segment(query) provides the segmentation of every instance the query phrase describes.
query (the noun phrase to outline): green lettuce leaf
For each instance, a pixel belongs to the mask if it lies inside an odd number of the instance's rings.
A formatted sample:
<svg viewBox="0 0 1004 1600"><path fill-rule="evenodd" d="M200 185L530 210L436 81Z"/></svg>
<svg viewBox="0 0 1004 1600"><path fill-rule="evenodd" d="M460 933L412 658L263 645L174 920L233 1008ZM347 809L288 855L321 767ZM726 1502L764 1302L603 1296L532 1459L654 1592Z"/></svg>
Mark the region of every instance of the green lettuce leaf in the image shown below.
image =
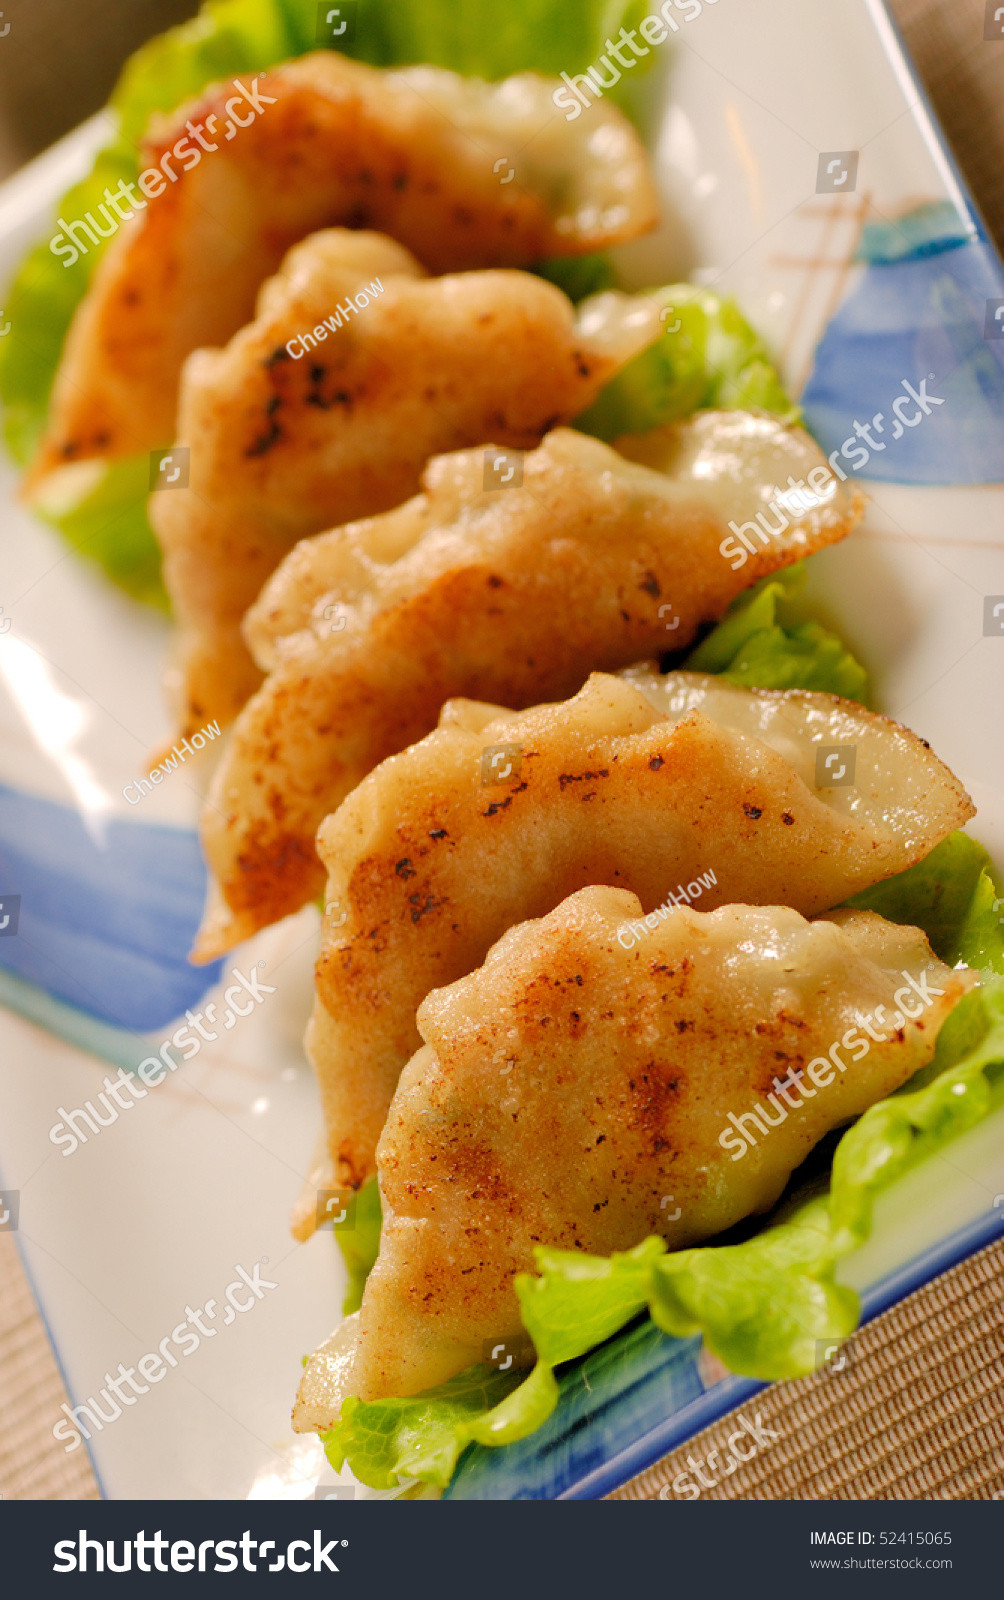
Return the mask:
<svg viewBox="0 0 1004 1600"><path fill-rule="evenodd" d="M791 1218L738 1245L696 1248L665 1255L654 1270L650 1306L652 1318L665 1332L679 1336L701 1332L709 1349L734 1371L776 1381L813 1371L820 1342L847 1336L856 1326L860 1309L856 1295L833 1281L837 1257L830 1241L826 1199L808 1201Z"/></svg>
<svg viewBox="0 0 1004 1600"><path fill-rule="evenodd" d="M782 689L794 688L830 692L864 704L868 703L867 675L839 639L816 622L811 621L786 630L778 626L763 631L752 637L722 675L740 686Z"/></svg>
<svg viewBox="0 0 1004 1600"><path fill-rule="evenodd" d="M703 1335L705 1343L732 1371L770 1382L805 1375L818 1367L820 1346L846 1338L858 1324L859 1302L853 1291L835 1281L839 1261L869 1237L876 1198L909 1168L944 1147L1004 1101L1004 978L995 978L960 1001L942 1027L928 1083L874 1105L842 1136L834 1157L829 1196L804 1200L771 1226L740 1244L667 1252L664 1241L654 1236L630 1251L605 1258L549 1249L535 1251L539 1276L522 1275L515 1280L524 1322L535 1344L538 1360L529 1377L500 1398L495 1376L475 1367L442 1388L411 1400L345 1401L339 1423L323 1438L336 1470L345 1462L366 1483L387 1488L409 1475L444 1488L469 1443L502 1444L527 1436L547 1418L559 1397L554 1368L608 1339L646 1309L658 1327L675 1336Z"/></svg>
<svg viewBox="0 0 1004 1600"><path fill-rule="evenodd" d="M34 501L35 513L56 528L80 556L99 565L110 579L137 600L166 612L169 606L161 575L161 553L148 522L145 506L149 488L149 460L146 456L105 463L80 463L73 471L73 477L84 489L64 496L64 486L56 479L58 500L47 487L48 499Z"/></svg>
<svg viewBox="0 0 1004 1600"><path fill-rule="evenodd" d="M857 1247L870 1235L874 1203L880 1192L908 1170L980 1121L1004 1100L1004 979L996 976L961 1001L948 1016L939 1034L934 1061L922 1076L929 1079L921 1088L897 1094L871 1107L840 1142L834 1157L831 1183L830 1220L832 1250L842 1255Z"/></svg>
<svg viewBox="0 0 1004 1600"><path fill-rule="evenodd" d="M797 609L793 604L805 583L805 568L800 562L762 580L736 598L720 622L690 654L683 665L689 670L716 673L741 686L777 689L797 688L834 693L868 705L868 676L838 638L814 621L796 621Z"/></svg>
<svg viewBox="0 0 1004 1600"><path fill-rule="evenodd" d="M412 1477L443 1487L450 1479L460 1452L473 1441L476 1432L483 1432L493 1410L520 1384L520 1374L502 1374L477 1366L418 1398L363 1402L351 1397L343 1401L340 1422L322 1437L328 1457L337 1472L347 1459L357 1480L373 1488L389 1489Z"/></svg>
<svg viewBox="0 0 1004 1600"><path fill-rule="evenodd" d="M996 872L986 869L981 874L972 898L961 921L956 938L944 941L951 954L947 958L956 963L960 961L987 976L1004 974L1004 900L1000 895L1000 878Z"/></svg>
<svg viewBox="0 0 1004 1600"><path fill-rule="evenodd" d="M356 1194L353 1227L349 1229L335 1227L334 1232L348 1272L348 1283L342 1310L345 1317L359 1309L366 1280L376 1260L379 1249L382 1214L378 1185L375 1177L368 1180Z"/></svg>
<svg viewBox="0 0 1004 1600"><path fill-rule="evenodd" d="M649 1238L631 1250L604 1258L542 1247L535 1252L543 1276L521 1275L516 1280L523 1322L532 1339L539 1360L553 1367L582 1355L612 1335L646 1305L651 1265L666 1248L661 1239Z"/></svg>
<svg viewBox="0 0 1004 1600"><path fill-rule="evenodd" d="M793 421L800 413L787 396L763 343L733 301L691 284L678 284L649 291L663 302L665 329L659 340L632 360L601 392L590 408L575 420L575 427L609 442L626 433L640 433L703 408L759 408Z"/></svg>
<svg viewBox="0 0 1004 1600"><path fill-rule="evenodd" d="M445 1488L463 1450L472 1442L498 1446L525 1437L543 1423L557 1404L558 1388L552 1369L560 1362L579 1357L617 1331L646 1305L651 1262L666 1248L661 1240L649 1239L632 1251L601 1258L544 1249L537 1256L560 1269L552 1279L523 1275L516 1280L524 1321L539 1356L530 1375L493 1373L481 1365L469 1369L443 1386L416 1398L363 1402L351 1397L343 1403L339 1422L322 1439L329 1459L337 1472L347 1460L354 1475L372 1488L389 1488L411 1476Z"/></svg>
<svg viewBox="0 0 1004 1600"><path fill-rule="evenodd" d="M536 264L535 273L560 288L572 302L576 304L591 295L617 287L616 275L609 257L605 252L596 252L581 256L549 258Z"/></svg>
<svg viewBox="0 0 1004 1600"><path fill-rule="evenodd" d="M961 962L986 974L1004 974L1004 901L999 900L999 884L984 846L959 830L945 838L921 863L854 896L847 904L856 908L872 910L897 923L921 927L939 958L952 967Z"/></svg>

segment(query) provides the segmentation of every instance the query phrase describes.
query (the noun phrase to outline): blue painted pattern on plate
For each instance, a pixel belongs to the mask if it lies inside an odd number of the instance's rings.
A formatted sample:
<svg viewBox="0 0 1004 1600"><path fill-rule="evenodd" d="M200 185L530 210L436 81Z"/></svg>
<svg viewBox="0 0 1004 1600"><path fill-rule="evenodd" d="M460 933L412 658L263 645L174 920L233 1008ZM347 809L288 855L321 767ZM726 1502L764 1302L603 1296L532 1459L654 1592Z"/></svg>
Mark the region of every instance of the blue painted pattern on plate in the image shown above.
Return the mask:
<svg viewBox="0 0 1004 1600"><path fill-rule="evenodd" d="M143 1032L161 1028L195 1004L217 980L222 963L196 968L186 958L200 918L206 887L206 872L194 832L110 818L91 819L89 828L79 811L0 785L0 895L20 897L16 930L0 935L0 965L54 996L116 1027Z"/></svg>

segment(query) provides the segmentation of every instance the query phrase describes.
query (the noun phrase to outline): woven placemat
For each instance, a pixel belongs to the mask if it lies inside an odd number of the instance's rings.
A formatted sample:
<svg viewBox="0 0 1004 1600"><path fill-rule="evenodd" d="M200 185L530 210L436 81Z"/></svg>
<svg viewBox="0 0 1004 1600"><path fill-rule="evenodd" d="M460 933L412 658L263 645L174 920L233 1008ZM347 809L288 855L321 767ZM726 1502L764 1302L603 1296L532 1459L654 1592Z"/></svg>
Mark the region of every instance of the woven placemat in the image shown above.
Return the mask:
<svg viewBox="0 0 1004 1600"><path fill-rule="evenodd" d="M779 1435L718 1485L700 1491L705 1498L986 1498L1004 1490L1004 1323L999 1306L1004 1247L997 1245L957 1267L857 1334L840 1370L772 1388L741 1412ZM1004 44L983 42L984 0L892 0L892 6L927 90L996 239L1004 241ZM84 1450L67 1455L50 1431L67 1396L11 1236L0 1232L0 1495L9 1499L89 1499L99 1493ZM725 1419L612 1496L637 1500L657 1496L687 1469L687 1454L700 1464L736 1430L737 1420Z"/></svg>
<svg viewBox="0 0 1004 1600"><path fill-rule="evenodd" d="M67 1395L10 1232L0 1232L0 1496L6 1499L97 1499L100 1495L85 1451L81 1447L68 1456L50 1433Z"/></svg>
<svg viewBox="0 0 1004 1600"><path fill-rule="evenodd" d="M769 1387L608 1496L615 1500L761 1499L850 1500L992 1499L1004 1493L1004 1241L998 1241L939 1277L860 1329L816 1375Z"/></svg>

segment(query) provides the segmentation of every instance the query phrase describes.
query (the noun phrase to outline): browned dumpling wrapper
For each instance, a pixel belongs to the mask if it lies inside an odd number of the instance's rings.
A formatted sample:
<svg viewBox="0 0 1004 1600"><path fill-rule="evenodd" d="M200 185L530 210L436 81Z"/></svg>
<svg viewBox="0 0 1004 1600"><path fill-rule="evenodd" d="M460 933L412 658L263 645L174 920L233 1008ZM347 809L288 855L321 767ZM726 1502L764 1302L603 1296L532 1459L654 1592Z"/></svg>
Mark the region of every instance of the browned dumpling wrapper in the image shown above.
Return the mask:
<svg viewBox="0 0 1004 1600"><path fill-rule="evenodd" d="M661 675L649 664L615 677L595 673L573 700L516 714L466 701L447 705L438 731L376 769L323 824L317 841L329 875L309 1051L321 1088L333 1182L358 1185L374 1170L375 1149L399 1075L420 1040L414 1013L427 993L472 971L508 927L546 912L576 890L596 881L636 893L648 918L624 940L641 948L675 903L709 910L722 903L785 904L811 916L921 859L975 810L960 783L916 734L858 705L822 693L741 689L714 676L680 672ZM854 783L827 787L826 751L854 749Z"/></svg>
<svg viewBox="0 0 1004 1600"><path fill-rule="evenodd" d="M250 319L257 291L292 244L319 229L340 225L379 230L404 243L431 272L529 265L543 257L591 251L645 232L657 218L656 198L643 145L626 118L606 100L580 125L555 116L551 98L557 82L528 73L492 85L429 66L386 71L323 50L269 71L207 87L195 101L154 122L139 162L143 170L161 169L148 188L93 219L101 235L119 226L71 327L55 388L50 426L33 468L36 479L71 460L120 457L165 446L175 435L176 394L183 360L194 349L221 344ZM87 230L73 217L75 240L89 251ZM61 255L77 248L64 238Z"/></svg>
<svg viewBox="0 0 1004 1600"><path fill-rule="evenodd" d="M548 429L581 411L623 362L659 335L658 306L651 298L607 293L578 312L559 289L532 274L490 270L428 279L403 247L380 235L328 229L297 246L263 290L256 318L221 350L196 352L186 364L179 407L178 436L188 444L188 483L154 493L149 516L164 552L164 579L181 632L172 689L184 733L196 732L208 719L230 720L262 680L241 636L241 619L270 575L300 537L398 505L417 490L427 458L443 450L495 441L496 449L534 447ZM478 465L491 482L494 456L483 451ZM396 549L377 546L376 559L393 559ZM345 317L340 311L353 297L359 308Z"/></svg>
<svg viewBox="0 0 1004 1600"><path fill-rule="evenodd" d="M900 1086L932 1058L940 1025L977 976L938 962L920 929L892 925L873 913L841 911L810 923L790 908L729 905L707 914L675 906L658 926L625 950L620 934L640 919L643 905L623 889L591 887L569 898L543 919L510 929L478 971L428 996L418 1014L424 1044L405 1069L377 1153L384 1220L379 1257L364 1291L354 1369L345 1378L346 1391L368 1399L419 1392L484 1359L493 1343L518 1338L521 1326L513 1276L533 1268L537 1244L608 1255L658 1232L674 1247L696 1244L775 1204L792 1173L822 1136Z"/></svg>
<svg viewBox="0 0 1004 1600"><path fill-rule="evenodd" d="M732 520L741 524L771 500L790 475L802 480L824 460L805 431L768 416L738 412L704 412L659 433L664 471L634 463L595 439L559 428L523 459L500 457L514 481L492 487L494 452L466 451L434 459L424 474L424 493L389 513L304 542L286 560L248 616L245 634L268 680L239 717L201 826L205 853L215 882L195 954L206 959L319 894L324 877L313 846L317 826L377 763L432 730L445 700L463 694L518 707L574 693L591 669L615 670L656 651L686 647L703 624L717 619L746 584L846 535L861 513L857 492L833 479L812 510L794 510L784 531L763 541L738 573L719 550Z"/></svg>

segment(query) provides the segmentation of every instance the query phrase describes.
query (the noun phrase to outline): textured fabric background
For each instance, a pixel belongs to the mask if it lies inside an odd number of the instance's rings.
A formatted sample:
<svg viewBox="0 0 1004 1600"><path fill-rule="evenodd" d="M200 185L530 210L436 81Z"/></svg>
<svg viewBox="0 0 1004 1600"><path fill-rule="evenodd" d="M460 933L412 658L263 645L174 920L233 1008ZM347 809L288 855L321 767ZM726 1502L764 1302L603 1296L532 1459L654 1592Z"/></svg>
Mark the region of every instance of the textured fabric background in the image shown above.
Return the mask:
<svg viewBox="0 0 1004 1600"><path fill-rule="evenodd" d="M717 1499L883 1500L990 1499L1004 1492L1004 1302L1001 1295L1004 1243L998 1241L927 1285L860 1330L832 1357L831 1366L808 1378L771 1386L608 1497L616 1500L659 1499ZM738 1433L739 1452L748 1459L737 1464L727 1440L736 1438L741 1418L750 1426Z"/></svg>
<svg viewBox="0 0 1004 1600"><path fill-rule="evenodd" d="M971 1499L1004 1495L1004 1244L997 1244L943 1276L861 1331L850 1344L843 1367L770 1389L743 1413L779 1436L703 1495L710 1498L803 1499ZM0 10L12 29L0 48L0 176L103 105L121 59L147 35L194 12L195 0L9 0ZM936 109L997 242L1004 246L1004 43L983 42L984 0L892 0L892 7ZM98 1491L82 1449L68 1456L50 1433L66 1393L10 1234L0 1233L0 1494L5 1498L96 1499ZM613 1498L685 1498L671 1488L690 1456L701 1465L717 1447L725 1464L736 1420L725 1419L619 1491Z"/></svg>

